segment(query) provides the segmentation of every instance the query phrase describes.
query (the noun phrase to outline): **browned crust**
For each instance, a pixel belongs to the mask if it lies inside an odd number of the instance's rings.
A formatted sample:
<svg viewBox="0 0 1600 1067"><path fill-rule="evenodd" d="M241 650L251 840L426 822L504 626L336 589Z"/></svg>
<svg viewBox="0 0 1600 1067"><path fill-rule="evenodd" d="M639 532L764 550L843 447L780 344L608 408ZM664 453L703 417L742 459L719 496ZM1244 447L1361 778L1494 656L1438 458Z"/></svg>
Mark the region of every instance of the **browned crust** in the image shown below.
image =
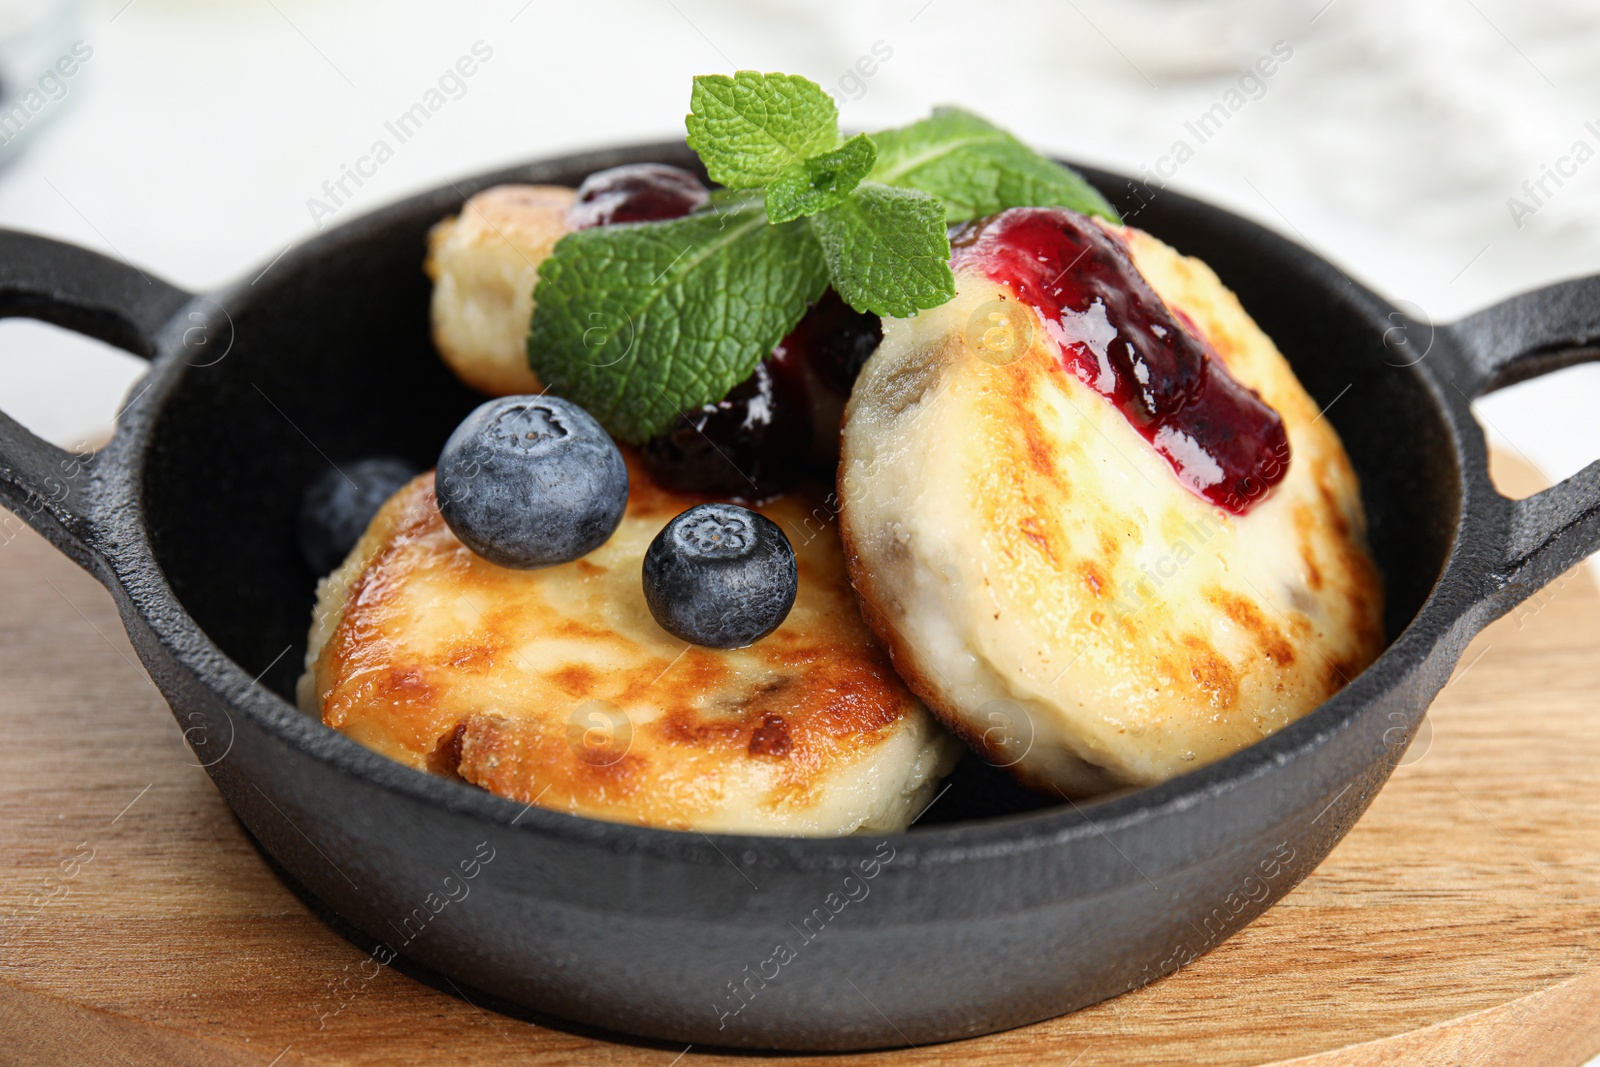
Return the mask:
<svg viewBox="0 0 1600 1067"><path fill-rule="evenodd" d="M1152 694L1132 724L1173 740L1161 759L1195 761L1176 746L1187 740L1204 760L1216 758L1309 711L1377 657L1382 647L1382 582L1365 546L1360 508L1348 459L1330 427L1313 423L1316 410L1272 346L1238 331L1254 329L1232 295L1223 291L1190 319L1227 365L1237 361L1260 377L1292 427L1309 435L1297 492L1313 514L1290 514L1303 583L1316 602L1299 601L1317 622L1293 605L1285 613L1221 588L1186 595L1207 602L1185 629L1184 611L1146 609L1160 601L1161 582L1127 564L1123 539L1141 540L1143 533L1125 529L1126 513L1115 508L1069 516L1067 479L1086 446L1040 421L1057 403L1040 392L1060 368L1041 343L1007 365L977 365L927 330L897 351L852 403L873 405L873 418L892 423L906 406L898 383L963 376L942 386L968 435L1004 459L975 466L963 487L977 507L991 561L982 582L997 574L993 620L1001 619L1000 604L1051 591L1065 595L1049 641L1056 646L1088 631ZM838 490L845 504L841 532L849 572L865 618L906 683L954 733L998 764L1010 764L1016 753L986 743L977 708L958 706L956 698L981 700L982 682L956 692L937 677L939 664L917 654L900 599L914 563L893 560L906 547L879 543L877 531L858 527L846 491L852 457L848 448ZM1211 301L1209 272L1190 260L1178 268L1198 287L1196 301ZM1130 762L1115 774L1148 774L1130 742L1114 741L1109 749ZM1176 525L1160 536L1171 545L1181 529L1199 531L1182 509L1157 514ZM1043 763L1035 758L1008 767L1019 780L1041 780ZM1089 727L1127 735L1116 708ZM1211 534L1181 534L1187 560ZM988 605L973 598L961 606L988 619ZM1095 749L1077 753L1092 774ZM1076 747L1070 727L1055 742ZM1220 624L1228 633L1210 633L1207 623ZM958 629L979 623L950 620Z"/></svg>
<svg viewBox="0 0 1600 1067"><path fill-rule="evenodd" d="M802 593L817 624L807 633L787 624L733 661L719 650L686 647L661 635L661 654L636 658L602 675L586 663L570 662L542 669L539 679L551 706L473 707L471 680L519 668L505 635L518 632L513 611L532 611L526 598L503 600L503 582L529 582L528 572L507 572L464 550L438 514L431 476L425 474L392 499L374 525L382 540L350 586L344 614L324 649L319 677L326 679L320 707L325 723L440 775L457 776L520 802L662 826L688 828L721 801L726 780L755 773L766 783L762 802L775 807L811 805L836 769L861 759L897 734L908 716L923 714L860 618L830 531L799 547ZM426 656L409 650L405 633L406 583L423 579L449 584L481 614L481 622ZM662 523L705 497L667 492L650 481L631 456L629 518ZM537 632L594 642L616 639L580 618L541 619ZM620 719L596 727L568 710L602 687ZM762 506L779 523L811 512L797 499ZM574 573L605 572L607 567L579 560Z"/></svg>

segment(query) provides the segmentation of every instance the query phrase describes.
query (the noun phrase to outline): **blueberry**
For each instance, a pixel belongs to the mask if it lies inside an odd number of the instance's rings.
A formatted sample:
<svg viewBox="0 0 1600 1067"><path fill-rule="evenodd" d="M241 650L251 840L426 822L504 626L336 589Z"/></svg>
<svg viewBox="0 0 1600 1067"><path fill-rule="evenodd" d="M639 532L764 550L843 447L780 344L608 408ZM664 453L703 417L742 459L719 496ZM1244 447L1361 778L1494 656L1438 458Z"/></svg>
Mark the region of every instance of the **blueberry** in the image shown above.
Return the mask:
<svg viewBox="0 0 1600 1067"><path fill-rule="evenodd" d="M303 557L317 575L327 575L342 562L363 534L375 513L390 496L419 472L405 460L389 457L367 459L324 472L305 491L297 518L298 541Z"/></svg>
<svg viewBox="0 0 1600 1067"><path fill-rule="evenodd" d="M717 648L738 648L752 644L777 628L791 611L797 592L797 568L793 548L779 527L764 516L733 504L711 503L690 508L669 522L650 544L643 561L643 588L650 611L662 628L690 643Z"/></svg>
<svg viewBox="0 0 1600 1067"><path fill-rule="evenodd" d="M629 483L625 461L607 433L586 411L569 401L549 396L513 396L490 401L475 409L447 440L438 460L435 491L443 518L459 539L480 556L506 567L535 568L576 560L604 544L620 522L627 504Z"/></svg>

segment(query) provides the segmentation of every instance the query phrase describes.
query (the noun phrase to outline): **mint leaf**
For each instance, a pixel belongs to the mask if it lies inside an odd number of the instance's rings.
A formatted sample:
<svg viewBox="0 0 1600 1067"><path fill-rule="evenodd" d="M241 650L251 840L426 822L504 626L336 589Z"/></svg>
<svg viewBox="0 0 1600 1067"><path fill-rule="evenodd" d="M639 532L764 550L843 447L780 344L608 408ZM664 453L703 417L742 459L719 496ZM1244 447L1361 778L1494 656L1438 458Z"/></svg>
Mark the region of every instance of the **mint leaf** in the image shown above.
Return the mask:
<svg viewBox="0 0 1600 1067"><path fill-rule="evenodd" d="M694 77L690 112L686 119L688 146L698 153L711 179L733 189L752 188L765 185L788 167L837 147L840 142L836 107L831 97L817 84L803 77L740 70L733 76L707 75Z"/></svg>
<svg viewBox="0 0 1600 1067"><path fill-rule="evenodd" d="M714 197L718 209L667 222L587 229L566 235L541 265L528 344L530 366L553 391L584 406L616 437L636 444L668 429L680 413L723 398L789 332L828 285L820 246L804 222L769 225L758 194Z"/></svg>
<svg viewBox="0 0 1600 1067"><path fill-rule="evenodd" d="M1059 206L1118 222L1118 216L1110 204L1077 173L1037 153L1010 134L968 111L937 107L931 117L910 125L873 134L879 157L870 179L887 184L919 189L939 197L945 204L947 221L956 222L989 215L1014 206Z"/></svg>
<svg viewBox="0 0 1600 1067"><path fill-rule="evenodd" d="M844 200L871 170L876 159L876 147L866 134L858 134L837 150L810 158L786 168L766 188L766 209L770 222L781 223L830 208Z"/></svg>
<svg viewBox="0 0 1600 1067"><path fill-rule="evenodd" d="M833 286L856 311L870 311L881 316L905 317L947 302L955 294L944 208L937 198L913 189L896 188L874 182L863 182L841 203L812 217L811 223L822 249Z"/></svg>

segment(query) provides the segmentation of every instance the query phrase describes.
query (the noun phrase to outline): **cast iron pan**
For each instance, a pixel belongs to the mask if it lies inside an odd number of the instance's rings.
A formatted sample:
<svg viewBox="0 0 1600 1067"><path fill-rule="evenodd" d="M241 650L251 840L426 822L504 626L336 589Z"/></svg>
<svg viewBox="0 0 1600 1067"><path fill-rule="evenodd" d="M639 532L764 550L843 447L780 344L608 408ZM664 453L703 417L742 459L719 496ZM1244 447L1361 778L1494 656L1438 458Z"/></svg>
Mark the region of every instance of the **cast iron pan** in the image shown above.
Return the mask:
<svg viewBox="0 0 1600 1067"><path fill-rule="evenodd" d="M426 229L477 190L508 181L575 184L591 171L629 161L696 163L680 142L572 156L459 182L329 230L234 287L200 298L94 253L23 233L0 233L0 314L48 320L120 346L153 361L105 449L84 459L47 444L0 414L0 500L108 586L143 661L229 805L270 854L313 895L376 941L379 963L399 954L518 1005L583 1023L674 1042L770 1049L854 1049L949 1040L1039 1021L1118 994L1173 971L1231 936L1300 881L1353 825L1386 779L1473 634L1600 546L1600 464L1520 504L1495 492L1469 402L1494 388L1600 355L1600 277L1524 294L1447 327L1413 321L1315 255L1229 213L1166 191L1134 199L1124 177L1086 172L1139 226L1210 263L1279 346L1340 431L1361 478L1374 551L1387 580L1389 647L1375 664L1316 712L1238 754L1157 787L1076 805L1036 806L970 769L912 832L885 838L775 839L642 829L546 812L397 765L300 714L292 707L316 581L296 552L293 518L303 487L331 463L390 453L430 467L445 437L479 399L457 383L431 349L422 261Z"/></svg>

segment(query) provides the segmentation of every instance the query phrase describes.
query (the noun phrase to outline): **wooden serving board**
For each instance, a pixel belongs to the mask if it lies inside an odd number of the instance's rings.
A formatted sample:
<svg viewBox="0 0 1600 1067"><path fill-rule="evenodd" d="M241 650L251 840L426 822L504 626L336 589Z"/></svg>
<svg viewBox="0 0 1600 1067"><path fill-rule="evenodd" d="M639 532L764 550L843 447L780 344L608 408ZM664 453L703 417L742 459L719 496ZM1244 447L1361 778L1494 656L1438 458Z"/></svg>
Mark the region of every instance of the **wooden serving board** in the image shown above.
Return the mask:
<svg viewBox="0 0 1600 1067"><path fill-rule="evenodd" d="M212 787L129 647L108 596L87 576L13 522L0 525L0 1019L0 1064L393 1065L726 1064L726 1054L620 1040L498 1013L391 968L377 969L280 883ZM1201 960L1154 985L1054 1021L967 1042L872 1055L883 1064L1225 1065L1575 1065L1600 1052L1600 595L1579 570L1478 638L1407 758L1360 824L1321 867L1279 905ZM844 1063L853 1057L800 1057L805 1063Z"/></svg>

